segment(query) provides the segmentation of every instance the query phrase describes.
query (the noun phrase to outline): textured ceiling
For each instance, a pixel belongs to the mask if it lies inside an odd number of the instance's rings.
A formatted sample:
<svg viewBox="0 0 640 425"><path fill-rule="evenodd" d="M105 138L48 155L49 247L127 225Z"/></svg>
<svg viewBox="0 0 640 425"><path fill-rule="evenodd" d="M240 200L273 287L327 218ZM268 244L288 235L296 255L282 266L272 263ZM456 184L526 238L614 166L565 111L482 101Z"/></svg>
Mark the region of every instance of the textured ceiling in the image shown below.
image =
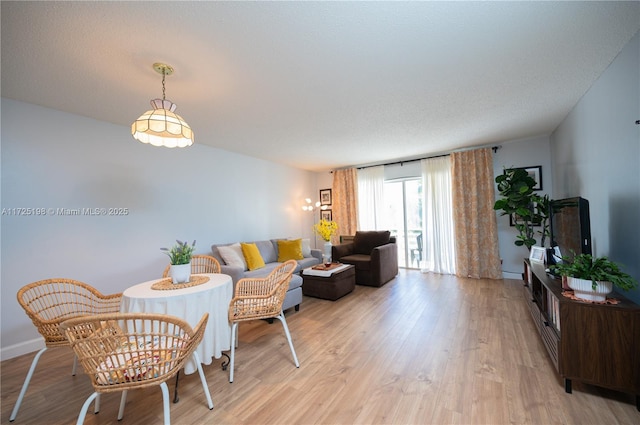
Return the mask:
<svg viewBox="0 0 640 425"><path fill-rule="evenodd" d="M166 81L166 94L194 130L198 143L315 171L403 159L551 133L640 27L640 2L15 2L1 1L2 96L123 125L126 133L132 121L149 108L149 100L161 96L161 78L150 66L156 61L169 62L176 70Z"/></svg>

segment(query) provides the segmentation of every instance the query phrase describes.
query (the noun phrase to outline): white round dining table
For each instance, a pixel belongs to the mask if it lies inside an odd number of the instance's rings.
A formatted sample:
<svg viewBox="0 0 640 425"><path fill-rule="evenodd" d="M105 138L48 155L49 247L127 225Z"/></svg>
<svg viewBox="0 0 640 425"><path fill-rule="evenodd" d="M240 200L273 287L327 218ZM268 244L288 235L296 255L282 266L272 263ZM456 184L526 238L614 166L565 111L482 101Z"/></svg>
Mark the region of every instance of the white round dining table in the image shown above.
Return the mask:
<svg viewBox="0 0 640 425"><path fill-rule="evenodd" d="M233 286L231 277L224 274L199 274L191 276L205 276L210 279L206 282L198 285L175 289L162 290L151 288L155 284L163 279L157 279L141 283L128 288L123 293L121 304L121 312L132 312L155 313L172 315L186 320L192 327L196 326L204 313L209 313L209 317L202 342L196 350L203 364L210 365L213 358L219 359L222 355L222 351L230 350L230 326L228 320L228 307L233 294ZM185 363L184 374L190 374L198 370L192 358Z"/></svg>

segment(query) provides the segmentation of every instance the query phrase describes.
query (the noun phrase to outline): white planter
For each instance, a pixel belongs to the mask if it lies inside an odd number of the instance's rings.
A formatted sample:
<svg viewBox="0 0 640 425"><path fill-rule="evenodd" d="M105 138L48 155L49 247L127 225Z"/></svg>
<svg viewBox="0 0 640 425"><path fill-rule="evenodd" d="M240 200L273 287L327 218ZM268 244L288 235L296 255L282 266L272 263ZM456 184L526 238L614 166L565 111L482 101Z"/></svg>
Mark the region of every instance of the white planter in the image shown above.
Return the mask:
<svg viewBox="0 0 640 425"><path fill-rule="evenodd" d="M602 302L606 301L606 296L613 290L613 284L610 282L598 282L595 290L592 289L592 281L571 277L567 277L567 282L570 288L574 290L574 295L578 298L590 301Z"/></svg>
<svg viewBox="0 0 640 425"><path fill-rule="evenodd" d="M179 283L185 283L190 281L191 271L191 265L189 262L188 264L176 265L170 265L170 275L172 279L172 283L176 284Z"/></svg>
<svg viewBox="0 0 640 425"><path fill-rule="evenodd" d="M324 244L324 253L323 258L324 262L329 262L331 261L332 251L332 246L331 242L327 241Z"/></svg>

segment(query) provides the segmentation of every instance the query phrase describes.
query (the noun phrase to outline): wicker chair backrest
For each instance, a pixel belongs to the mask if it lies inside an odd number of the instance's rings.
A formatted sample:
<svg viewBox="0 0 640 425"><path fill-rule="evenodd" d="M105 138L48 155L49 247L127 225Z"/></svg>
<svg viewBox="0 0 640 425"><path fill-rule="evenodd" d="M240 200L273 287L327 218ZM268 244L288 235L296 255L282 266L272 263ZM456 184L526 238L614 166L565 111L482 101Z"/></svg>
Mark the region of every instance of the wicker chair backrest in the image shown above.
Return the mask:
<svg viewBox="0 0 640 425"><path fill-rule="evenodd" d="M207 255L193 255L191 259L191 274L220 273L221 269L219 261L215 257ZM169 276L170 265L167 265L163 273L163 279Z"/></svg>
<svg viewBox="0 0 640 425"><path fill-rule="evenodd" d="M239 280L236 285L234 298L231 300L228 314L230 322L234 322L276 317L281 313L282 307L292 274L298 263L294 260L289 260L276 267L266 278L244 278Z"/></svg>
<svg viewBox="0 0 640 425"><path fill-rule="evenodd" d="M202 340L209 314L204 315L196 327L192 329L186 321L174 316L150 313L116 313L71 319L64 322L60 326L84 370L89 377L96 391L101 392L121 391L125 389L138 388L159 384L173 377L190 357Z"/></svg>
<svg viewBox="0 0 640 425"><path fill-rule="evenodd" d="M71 279L55 278L35 282L22 287L17 294L18 301L43 337L47 347L68 345L68 341L59 328L60 323L70 318L107 313L119 312L122 295L121 293L104 295L96 289L85 283Z"/></svg>

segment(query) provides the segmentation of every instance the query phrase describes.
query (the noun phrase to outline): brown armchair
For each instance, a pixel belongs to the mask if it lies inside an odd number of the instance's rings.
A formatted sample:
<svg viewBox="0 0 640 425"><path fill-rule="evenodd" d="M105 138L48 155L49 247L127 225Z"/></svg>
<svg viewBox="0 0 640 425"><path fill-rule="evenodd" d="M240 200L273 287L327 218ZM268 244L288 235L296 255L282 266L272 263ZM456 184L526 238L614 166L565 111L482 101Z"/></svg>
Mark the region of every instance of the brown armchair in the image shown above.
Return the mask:
<svg viewBox="0 0 640 425"><path fill-rule="evenodd" d="M397 246L389 231L357 231L352 242L332 246L332 261L355 265L356 284L379 287L393 279L398 273L398 261Z"/></svg>

